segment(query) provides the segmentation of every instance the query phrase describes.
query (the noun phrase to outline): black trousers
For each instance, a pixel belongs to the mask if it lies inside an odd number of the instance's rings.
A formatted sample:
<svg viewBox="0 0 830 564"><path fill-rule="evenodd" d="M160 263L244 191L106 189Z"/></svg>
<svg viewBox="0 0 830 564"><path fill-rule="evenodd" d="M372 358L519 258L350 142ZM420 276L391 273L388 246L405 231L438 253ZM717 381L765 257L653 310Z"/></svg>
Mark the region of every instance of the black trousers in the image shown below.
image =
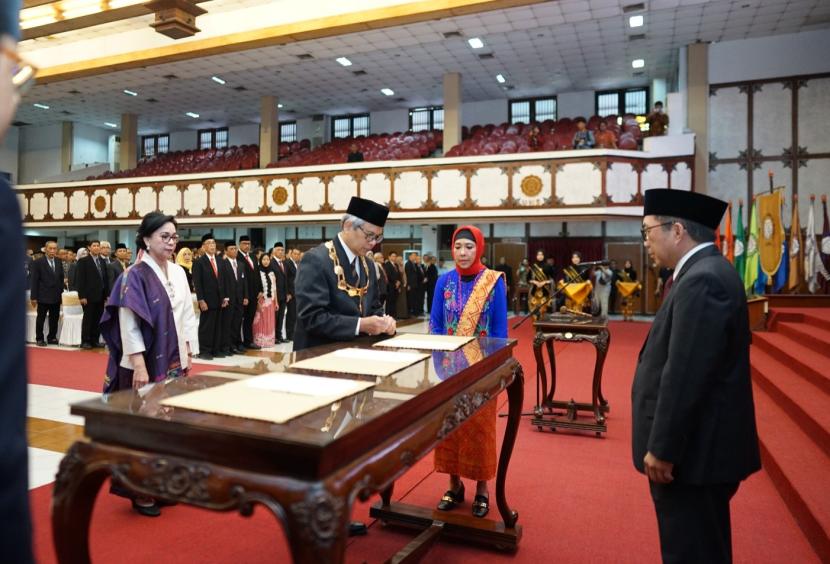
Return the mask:
<svg viewBox="0 0 830 564"><path fill-rule="evenodd" d="M93 346L97 346L100 340L100 330L99 323L103 314L104 306L104 302L93 302L88 300L86 306L82 306L83 311L82 328L82 344L86 343Z"/></svg>
<svg viewBox="0 0 830 564"><path fill-rule="evenodd" d="M398 296L396 291L390 290L387 295L385 309L386 314L394 318L397 318L397 298Z"/></svg>
<svg viewBox="0 0 830 564"><path fill-rule="evenodd" d="M220 322L221 342L221 350L226 353L230 352L230 348L240 346L242 337L241 331L244 309L241 303L231 303L225 308L221 310Z"/></svg>
<svg viewBox="0 0 830 564"><path fill-rule="evenodd" d="M253 344L253 336L252 325L257 309L257 299L256 296L250 299L248 305L243 307L242 331L244 344L249 345Z"/></svg>
<svg viewBox="0 0 830 564"><path fill-rule="evenodd" d="M730 501L738 489L738 483L710 485L660 484L649 482L658 522L663 564L698 563L704 562L713 564L732 563Z"/></svg>
<svg viewBox="0 0 830 564"><path fill-rule="evenodd" d="M409 311L410 315L420 315L423 310L423 296L422 291L416 288L407 291L407 298Z"/></svg>
<svg viewBox="0 0 830 564"><path fill-rule="evenodd" d="M296 325L296 296L292 296L291 301L286 304L286 337L289 341L293 341L295 325Z"/></svg>
<svg viewBox="0 0 830 564"><path fill-rule="evenodd" d="M198 330L200 354L216 355L219 351L221 342L221 325L222 309L218 308L210 309L201 312L199 319L199 330Z"/></svg>
<svg viewBox="0 0 830 564"><path fill-rule="evenodd" d="M279 341L284 339L282 328L282 325L286 315L287 305L285 301L278 301L278 308L275 315L276 320L275 331L276 340Z"/></svg>
<svg viewBox="0 0 830 564"><path fill-rule="evenodd" d="M43 341L43 329L47 314L49 317L49 323L48 340L57 340L58 323L60 314L60 303L52 304L46 304L42 302L38 302L37 307L37 312L35 330L35 335L36 341Z"/></svg>
<svg viewBox="0 0 830 564"><path fill-rule="evenodd" d="M427 313L431 313L432 304L434 296L434 290L435 292L434 285L433 287L427 290L426 301Z"/></svg>

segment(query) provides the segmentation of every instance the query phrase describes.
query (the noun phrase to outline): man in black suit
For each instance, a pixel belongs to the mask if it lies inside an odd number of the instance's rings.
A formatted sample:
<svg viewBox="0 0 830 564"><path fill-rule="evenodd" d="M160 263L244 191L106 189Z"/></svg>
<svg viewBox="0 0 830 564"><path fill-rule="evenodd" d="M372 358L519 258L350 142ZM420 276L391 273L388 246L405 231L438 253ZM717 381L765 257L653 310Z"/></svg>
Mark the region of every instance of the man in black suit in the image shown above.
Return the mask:
<svg viewBox="0 0 830 564"><path fill-rule="evenodd" d="M238 260L238 251L235 241L225 242L225 257L219 261L220 267L220 275L224 277L224 283L229 299L228 307L222 310L221 331L222 354L240 354L244 352L241 327L245 307L249 304L248 293L248 283L244 267Z"/></svg>
<svg viewBox="0 0 830 564"><path fill-rule="evenodd" d="M25 564L33 563L28 486L28 457L26 433L27 378L25 340L26 317L25 306L25 277L20 261L11 261L7 267L0 269L0 309L4 317L4 338L0 340L0 453L0 513L3 517L3 525L0 529L0 552L4 561ZM0 102L0 140L1 142L14 116L20 95L12 80L16 70L20 66L15 57L20 5L19 0L8 0L0 3ZM20 209L17 196L4 177L0 174L0 238L9 257L20 257L24 251Z"/></svg>
<svg viewBox="0 0 830 564"><path fill-rule="evenodd" d="M88 246L89 255L78 261L75 272L75 284L83 311L81 349L87 349L104 346L100 343L100 333L99 324L102 314L109 287L107 266L100 255L100 244L99 240L92 240Z"/></svg>
<svg viewBox="0 0 830 564"><path fill-rule="evenodd" d="M253 329L252 331L253 320L256 314L259 298L263 292L261 285L260 277L256 271L256 266L251 251L251 245L250 236L239 236L238 254L237 259L245 274L247 289L248 300L243 309L242 331L244 348L254 350L261 348L253 342Z"/></svg>
<svg viewBox="0 0 830 564"><path fill-rule="evenodd" d="M47 342L43 337L43 328L47 314L49 318L48 344L58 344L57 333L63 287L63 266L57 256L57 242L48 240L45 247L46 255L32 263L31 274L31 291L30 298L33 306L37 308L35 331L36 342L38 346L47 346Z"/></svg>
<svg viewBox="0 0 830 564"><path fill-rule="evenodd" d="M221 332L221 311L228 306L229 297L222 278L219 273L219 260L216 256L216 243L212 233L207 233L202 238L202 247L204 254L193 263L192 272L194 285L200 310L199 329L200 358L207 360L213 360L214 356L220 357L224 356L220 350Z"/></svg>
<svg viewBox="0 0 830 564"><path fill-rule="evenodd" d="M276 280L276 287L277 309L275 313L276 320L276 343L285 343L289 340L283 337L283 323L285 319L288 299L288 270L285 264L285 249L282 242L276 242L272 251L271 270L274 272Z"/></svg>
<svg viewBox="0 0 830 564"><path fill-rule="evenodd" d="M428 313L431 313L431 309L436 285L439 275L438 269L436 265L436 258L430 254L425 259L428 263L426 267L426 304Z"/></svg>
<svg viewBox="0 0 830 564"><path fill-rule="evenodd" d="M407 299L410 316L420 316L423 312L423 281L425 274L421 269L419 263L420 258L416 252L411 252L405 265L405 272L407 283Z"/></svg>
<svg viewBox="0 0 830 564"><path fill-rule="evenodd" d="M401 290L401 277L396 265L397 257L397 253L393 251L389 253L388 260L383 263L383 268L386 274L387 282L386 314L393 318L397 317L396 309L397 305L397 300Z"/></svg>
<svg viewBox="0 0 830 564"><path fill-rule="evenodd" d="M365 258L366 253L382 240L382 231L389 209L369 200L353 197L341 222L341 231L333 240L306 252L299 267L295 287L297 303L297 322L295 333L294 350L299 351L313 346L339 341L351 341L361 333L371 335L394 334L396 326L394 319L384 315L378 297L378 288L374 270ZM336 266L341 266L345 290L339 287L339 275L335 273Z"/></svg>
<svg viewBox="0 0 830 564"><path fill-rule="evenodd" d="M295 248L289 251L285 262L287 277L287 289L286 320L285 324L286 330L287 341L293 341L296 322L296 309L295 286L300 250Z"/></svg>
<svg viewBox="0 0 830 564"><path fill-rule="evenodd" d="M116 243L115 258L107 265L109 288L108 294L111 292L116 280L128 266L128 249L124 243Z"/></svg>
<svg viewBox="0 0 830 564"><path fill-rule="evenodd" d="M674 268L675 273L640 354L632 389L633 453L635 468L647 475L658 521L663 562L731 562L730 501L742 480L761 468L749 366L750 333L746 297L740 276L714 245L714 233L728 204L704 195L678 190L653 189L646 191L642 232L647 253L660 266Z"/></svg>

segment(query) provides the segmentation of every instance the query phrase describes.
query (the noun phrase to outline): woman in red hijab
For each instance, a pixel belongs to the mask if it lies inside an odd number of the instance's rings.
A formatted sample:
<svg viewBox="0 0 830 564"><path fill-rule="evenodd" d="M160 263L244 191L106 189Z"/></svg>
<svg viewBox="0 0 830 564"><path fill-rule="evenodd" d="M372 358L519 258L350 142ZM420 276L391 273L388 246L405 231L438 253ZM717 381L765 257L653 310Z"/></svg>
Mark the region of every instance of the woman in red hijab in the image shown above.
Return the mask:
<svg viewBox="0 0 830 564"><path fill-rule="evenodd" d="M488 269L480 262L485 249L484 238L480 230L472 226L462 226L453 233L452 247L455 269L444 274L437 280L430 318L430 334L507 338L507 294L503 273ZM435 470L450 475L450 487L439 502L438 509L449 510L464 501L464 486L461 477L476 480L476 493L472 507L472 515L483 518L489 512L489 498L487 482L495 477L497 466L496 437L496 403L490 401L435 449Z"/></svg>

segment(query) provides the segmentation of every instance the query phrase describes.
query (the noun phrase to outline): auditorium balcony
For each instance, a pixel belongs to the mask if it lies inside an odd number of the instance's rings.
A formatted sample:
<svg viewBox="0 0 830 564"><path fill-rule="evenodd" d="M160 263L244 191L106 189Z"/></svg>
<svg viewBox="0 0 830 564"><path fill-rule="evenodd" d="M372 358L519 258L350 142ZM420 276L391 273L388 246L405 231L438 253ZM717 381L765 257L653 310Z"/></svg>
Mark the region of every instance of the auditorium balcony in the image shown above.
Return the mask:
<svg viewBox="0 0 830 564"><path fill-rule="evenodd" d="M163 153L157 156L140 160L135 168L116 172L108 171L100 175L88 177L87 180L94 180L185 174L245 170L259 167L259 147L252 144L216 149L188 150ZM287 147L287 151L293 149L292 144ZM298 150L301 144L297 144Z"/></svg>

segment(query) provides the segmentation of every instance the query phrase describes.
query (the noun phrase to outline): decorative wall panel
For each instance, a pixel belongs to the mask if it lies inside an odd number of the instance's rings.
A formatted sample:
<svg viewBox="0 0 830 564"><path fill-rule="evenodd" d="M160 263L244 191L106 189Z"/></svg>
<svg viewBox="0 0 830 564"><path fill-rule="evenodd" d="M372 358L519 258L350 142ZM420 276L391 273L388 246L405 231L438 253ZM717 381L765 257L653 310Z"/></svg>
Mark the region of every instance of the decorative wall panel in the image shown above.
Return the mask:
<svg viewBox="0 0 830 564"><path fill-rule="evenodd" d="M207 207L207 192L201 184L188 184L185 192L184 199L185 208L190 215L195 215L199 216L203 215L204 211Z"/></svg>
<svg viewBox="0 0 830 564"><path fill-rule="evenodd" d="M297 202L302 211L307 212L315 212L320 211L324 203L325 186L321 177L314 176L304 178L297 184Z"/></svg>
<svg viewBox="0 0 830 564"><path fill-rule="evenodd" d="M402 209L419 209L428 197L428 180L425 174L420 171L404 171L399 174L395 181L395 199L400 205ZM348 201L339 207L343 208L348 205Z"/></svg>
<svg viewBox="0 0 830 564"><path fill-rule="evenodd" d="M595 163L584 162L568 164L562 167L556 172L556 196L565 205L588 205L599 202L602 188L601 183L601 168Z"/></svg>
<svg viewBox="0 0 830 564"><path fill-rule="evenodd" d="M710 135L709 150L720 158L737 158L740 151L745 149L747 145L748 123L747 119L748 111L748 100L747 95L742 88L734 87L712 89L709 99L709 127Z"/></svg>
<svg viewBox="0 0 830 564"><path fill-rule="evenodd" d="M459 207L461 202L466 198L466 179L458 169L449 169L445 170L440 170L432 180L432 198L440 208Z"/></svg>
<svg viewBox="0 0 830 564"><path fill-rule="evenodd" d="M173 184L167 184L161 188L159 195L159 211L169 215L178 215L179 211L181 208L181 193L177 185Z"/></svg>
<svg viewBox="0 0 830 564"><path fill-rule="evenodd" d="M610 202L617 204L623 204L631 202L637 194L638 180L638 175L633 169L632 165L628 163L617 162L615 163L609 163L606 175L606 191Z"/></svg>
<svg viewBox="0 0 830 564"><path fill-rule="evenodd" d="M798 145L804 148L809 153L830 153L830 104L830 77L812 78L799 82L800 86L798 90L798 133L799 137Z"/></svg>
<svg viewBox="0 0 830 564"><path fill-rule="evenodd" d="M114 190L112 206L115 213L115 217L121 219L127 218L132 208L132 194L130 190L126 188L119 188ZM58 213L56 209L52 214L56 217L61 217L62 214ZM55 204L55 198L53 198L52 203L53 209Z"/></svg>
<svg viewBox="0 0 830 564"><path fill-rule="evenodd" d="M816 229L820 232L823 227L823 216L821 215L820 198L822 194L830 196L830 159L810 159L805 167L799 169L799 211L801 224L804 229L807 223L807 215L810 203L809 196L816 195ZM785 224L789 224L789 220L785 220Z"/></svg>
<svg viewBox="0 0 830 564"><path fill-rule="evenodd" d="M515 168L512 181L513 188L512 190L513 198L518 201L519 205L531 207L547 205L546 202L552 202L552 174L550 165L526 165Z"/></svg>
<svg viewBox="0 0 830 564"><path fill-rule="evenodd" d="M648 164L641 173L641 186L643 190L654 188L664 188L668 187L668 173L661 164Z"/></svg>
<svg viewBox="0 0 830 564"><path fill-rule="evenodd" d="M265 192L261 183L257 180L246 180L241 183L238 194L238 204L240 209L240 213L245 214L253 214L258 212L263 205ZM289 195L286 190L286 197Z"/></svg>
<svg viewBox="0 0 830 564"><path fill-rule="evenodd" d="M44 194L35 194L32 199L31 204L31 208L32 210L31 215L35 221L42 220L46 217L48 201Z"/></svg>
<svg viewBox="0 0 830 564"><path fill-rule="evenodd" d="M50 213L53 218L58 217L63 217L67 214L68 208L68 200L67 195L63 192L56 192L50 199ZM125 209L129 210L132 207L130 201L130 206ZM24 215L26 212L24 209Z"/></svg>
<svg viewBox="0 0 830 564"><path fill-rule="evenodd" d="M346 209L352 196L357 195L357 182L355 176L351 174L342 174L331 177L328 187L329 193L329 201L335 209Z"/></svg>
<svg viewBox="0 0 830 564"><path fill-rule="evenodd" d="M93 218L98 219L106 218L110 209L110 199L108 190L104 189L99 189L92 192L91 199L92 204L91 207L91 214Z"/></svg>
<svg viewBox="0 0 830 564"><path fill-rule="evenodd" d="M229 215L235 204L235 192L230 182L224 182L220 181L215 183L210 193L210 205L214 215Z"/></svg>
<svg viewBox="0 0 830 564"><path fill-rule="evenodd" d="M390 185L388 175L383 172L373 172L365 176L361 183L361 193L362 197L386 204L390 199Z"/></svg>
<svg viewBox="0 0 830 564"><path fill-rule="evenodd" d="M481 207L498 207L508 196L508 185L510 177L506 167L492 167L488 168L480 168L473 173L470 178L471 194L471 198Z"/></svg>
<svg viewBox="0 0 830 564"><path fill-rule="evenodd" d="M69 199L69 206L68 213L73 219L80 220L85 218L89 208L89 197L81 190L75 190L70 192ZM32 216L40 215L40 211L38 210L36 205L33 205L31 210Z"/></svg>
<svg viewBox="0 0 830 564"><path fill-rule="evenodd" d="M689 191L692 189L692 170L686 162L680 162L675 165L674 169L671 173L671 185L672 189L677 189Z"/></svg>
<svg viewBox="0 0 830 564"><path fill-rule="evenodd" d="M789 87L789 81L758 85L753 93L753 149L759 151L764 156L775 156L780 155L787 151L792 145L792 91Z"/></svg>
<svg viewBox="0 0 830 564"><path fill-rule="evenodd" d="M718 166L716 173L710 173L709 182L709 195L727 201L731 200L737 210L737 203L739 199L743 199L745 203L748 201L746 193L746 175L745 171L741 170L738 164L735 163L731 164L723 164Z"/></svg>

